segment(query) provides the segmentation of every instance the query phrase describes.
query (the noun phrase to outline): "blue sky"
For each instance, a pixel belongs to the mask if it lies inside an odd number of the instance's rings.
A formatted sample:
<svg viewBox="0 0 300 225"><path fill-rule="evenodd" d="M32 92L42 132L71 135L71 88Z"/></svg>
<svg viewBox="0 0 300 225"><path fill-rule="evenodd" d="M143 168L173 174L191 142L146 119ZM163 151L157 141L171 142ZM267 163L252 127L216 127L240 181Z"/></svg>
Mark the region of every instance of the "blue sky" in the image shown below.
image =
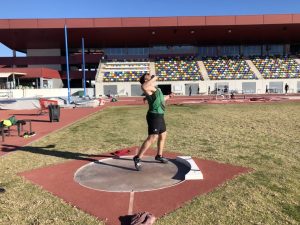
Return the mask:
<svg viewBox="0 0 300 225"><path fill-rule="evenodd" d="M279 14L300 13L300 0L253 0L249 1L245 0L126 0L75 0L51 0L47 1L39 0L7 0L1 2L0 19L31 18L90 18L113 17L145 17L168 16L199 16L222 15L242 15L265 14ZM0 44L0 56L11 56L12 52Z"/></svg>

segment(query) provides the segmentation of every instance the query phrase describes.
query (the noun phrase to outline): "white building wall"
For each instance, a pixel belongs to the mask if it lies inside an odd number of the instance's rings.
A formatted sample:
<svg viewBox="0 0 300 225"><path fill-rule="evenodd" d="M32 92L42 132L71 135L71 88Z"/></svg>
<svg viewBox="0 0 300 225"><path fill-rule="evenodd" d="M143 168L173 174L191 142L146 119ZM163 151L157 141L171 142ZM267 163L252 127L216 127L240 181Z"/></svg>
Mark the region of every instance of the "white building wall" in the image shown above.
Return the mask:
<svg viewBox="0 0 300 225"><path fill-rule="evenodd" d="M3 93L10 93L9 99L10 98L28 98L47 97L67 97L68 95L68 89L66 88L54 88L52 89L1 89L2 94ZM94 92L94 88L86 88L87 97L88 96L92 97L95 95ZM83 88L71 88L71 95L79 91L83 91ZM9 98L5 95L0 95L0 99L5 99Z"/></svg>
<svg viewBox="0 0 300 225"><path fill-rule="evenodd" d="M185 95L185 85L195 83L199 85L200 94L208 94L208 88L210 85L210 91L214 91L216 83L220 84L223 83L229 83L229 91L234 90L238 91L240 94L242 91L242 82L256 82L256 94L265 94L267 84L269 88L270 82L282 82L282 88L284 92L284 85L287 83L289 86L289 94L297 93L297 82L300 82L300 79L274 79L272 80L244 80L224 81L226 80L218 81L186 81L164 82L157 82L157 84L170 84L172 92L181 95ZM0 99L11 98L18 98L47 97L67 97L68 93L68 88L45 88L43 89L1 89L0 95ZM99 92L100 90L99 95L95 96L95 88L88 88L86 89L88 97L98 97L103 95L103 85L117 85L118 93L121 96L131 96L131 84L140 85L139 82L106 82L97 84ZM71 95L79 91L83 91L83 88L71 88Z"/></svg>
<svg viewBox="0 0 300 225"><path fill-rule="evenodd" d="M180 81L166 82L168 81L161 82L157 82L157 85L162 84L166 85L170 83L172 92L176 93L180 95L185 95L185 85L188 84L197 83L199 86L199 90L200 94L208 94L208 90L210 86L210 91L214 91L216 84L220 85L221 84L228 83L229 87L229 91L234 90L242 94L242 86L243 82L256 82L256 94L266 94L266 86L270 87L269 86L270 82L282 82L283 86L282 88L284 91L284 85L287 83L289 86L289 93L297 93L297 82L300 82L300 79L272 79L274 80L268 79L263 79L261 80L221 80L215 81L217 80L201 81ZM104 91L103 85L117 85L118 93L120 95L124 95L127 93L131 97L131 84L139 84L139 82L96 82L96 87L98 91L97 93L98 97L103 95L103 89Z"/></svg>
<svg viewBox="0 0 300 225"><path fill-rule="evenodd" d="M52 79L52 88L63 88L63 83L61 79Z"/></svg>

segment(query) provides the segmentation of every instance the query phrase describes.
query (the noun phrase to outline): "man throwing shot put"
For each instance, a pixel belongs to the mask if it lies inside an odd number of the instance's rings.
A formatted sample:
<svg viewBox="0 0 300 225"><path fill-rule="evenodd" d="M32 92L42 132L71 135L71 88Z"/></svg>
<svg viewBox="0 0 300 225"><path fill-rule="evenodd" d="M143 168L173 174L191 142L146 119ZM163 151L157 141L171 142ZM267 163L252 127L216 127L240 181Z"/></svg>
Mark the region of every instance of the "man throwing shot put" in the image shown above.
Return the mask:
<svg viewBox="0 0 300 225"><path fill-rule="evenodd" d="M165 101L172 97L172 94L165 97L160 89L155 87L155 82L158 78L154 75L151 76L149 73L144 73L140 78L141 87L146 97L145 97L149 105L149 109L146 116L148 127L148 136L140 148L138 153L133 159L135 167L138 171L141 170L141 159L144 154L153 143L157 141L157 154L154 159L162 163L166 163L169 161L162 156L164 146L167 134L166 127L164 119L165 105Z"/></svg>

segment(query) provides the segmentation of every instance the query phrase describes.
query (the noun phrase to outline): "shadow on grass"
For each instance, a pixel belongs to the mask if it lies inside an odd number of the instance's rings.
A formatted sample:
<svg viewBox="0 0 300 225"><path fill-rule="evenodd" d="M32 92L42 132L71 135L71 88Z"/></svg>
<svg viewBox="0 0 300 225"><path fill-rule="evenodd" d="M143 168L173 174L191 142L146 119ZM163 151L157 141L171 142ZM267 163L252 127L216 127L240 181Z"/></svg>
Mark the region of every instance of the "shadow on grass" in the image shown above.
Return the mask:
<svg viewBox="0 0 300 225"><path fill-rule="evenodd" d="M284 204L282 205L283 211L284 213L291 217L298 222L300 222L300 204L296 205L288 204Z"/></svg>
<svg viewBox="0 0 300 225"><path fill-rule="evenodd" d="M57 157L66 159L77 160L82 160L95 163L96 164L124 169L125 170L136 171L136 169L133 169L129 167L120 166L100 161L99 162L99 158L114 158L118 159L114 155L110 154L102 154L98 155L92 154L88 154L76 152L62 151L55 150L55 145L48 145L43 147L39 147L25 146L24 147L11 145L3 145L3 147L2 151L5 152L9 152L18 150L19 151L29 152L31 153L44 155ZM92 158L95 157L97 158ZM131 160L133 159L128 159Z"/></svg>
<svg viewBox="0 0 300 225"><path fill-rule="evenodd" d="M87 154L78 152L60 151L54 149L56 145L49 145L42 147L37 147L27 146L21 147L23 146L9 145L5 144L3 145L2 146L2 151L5 152L9 152L18 150L19 151L29 152L31 153L44 155L57 157L67 159L79 160L83 160L87 161L94 162L98 161L100 159L95 159L91 157L101 157L105 158L110 157L110 158L114 156L110 155L101 155Z"/></svg>

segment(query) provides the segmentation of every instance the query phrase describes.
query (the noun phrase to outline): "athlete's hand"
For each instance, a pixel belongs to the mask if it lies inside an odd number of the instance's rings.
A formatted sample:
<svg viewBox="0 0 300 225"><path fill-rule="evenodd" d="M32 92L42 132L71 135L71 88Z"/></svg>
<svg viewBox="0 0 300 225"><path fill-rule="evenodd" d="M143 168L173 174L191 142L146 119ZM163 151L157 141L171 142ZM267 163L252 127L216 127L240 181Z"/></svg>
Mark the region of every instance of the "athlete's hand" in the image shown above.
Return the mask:
<svg viewBox="0 0 300 225"><path fill-rule="evenodd" d="M143 99L143 103L145 104L147 100L145 96Z"/></svg>
<svg viewBox="0 0 300 225"><path fill-rule="evenodd" d="M172 91L169 95L169 98L173 98L175 95Z"/></svg>

